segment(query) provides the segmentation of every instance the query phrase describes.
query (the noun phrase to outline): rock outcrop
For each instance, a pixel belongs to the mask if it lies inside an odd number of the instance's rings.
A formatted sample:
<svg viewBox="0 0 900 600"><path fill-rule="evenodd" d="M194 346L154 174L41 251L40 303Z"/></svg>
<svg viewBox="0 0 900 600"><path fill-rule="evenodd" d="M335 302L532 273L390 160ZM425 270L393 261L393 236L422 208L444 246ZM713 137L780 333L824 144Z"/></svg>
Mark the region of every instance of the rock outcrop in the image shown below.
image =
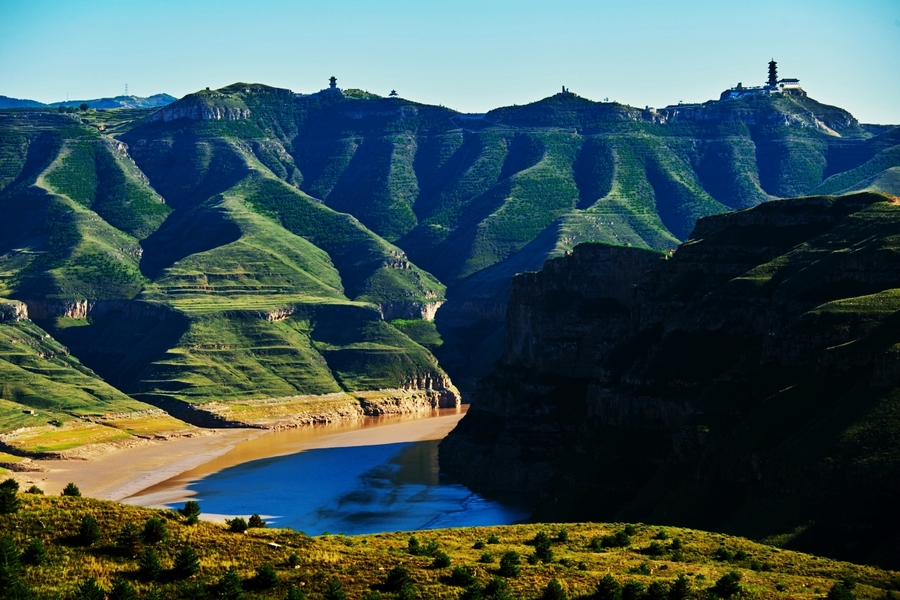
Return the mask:
<svg viewBox="0 0 900 600"><path fill-rule="evenodd" d="M890 197L873 194L774 201L752 209L701 219L690 238L671 256L638 249L594 245L577 247L570 256L548 261L542 271L515 277L508 311L505 354L489 376L481 380L467 416L441 445L441 466L481 492L512 492L533 498L538 519L579 520L626 520L692 526L761 538L780 537L790 545L850 559L897 566L900 557L884 533L900 524L893 507L900 499L900 459L894 451L900 423L895 417L900 396L900 320L900 206Z"/></svg>

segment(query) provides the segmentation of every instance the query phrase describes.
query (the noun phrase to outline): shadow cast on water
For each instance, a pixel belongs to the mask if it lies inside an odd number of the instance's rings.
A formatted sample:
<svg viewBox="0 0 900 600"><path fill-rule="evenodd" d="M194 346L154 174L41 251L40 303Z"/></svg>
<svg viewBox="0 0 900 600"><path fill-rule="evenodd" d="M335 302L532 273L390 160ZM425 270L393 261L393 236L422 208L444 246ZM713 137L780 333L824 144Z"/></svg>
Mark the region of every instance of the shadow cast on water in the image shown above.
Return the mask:
<svg viewBox="0 0 900 600"><path fill-rule="evenodd" d="M359 534L404 530L507 524L523 521L530 513L525 507L486 499L440 473L437 460L438 440L369 446L317 449L253 461L225 469L191 483L189 489L201 504L205 513L240 515L261 513L281 515L269 521L271 525L291 528L311 534L332 533Z"/></svg>

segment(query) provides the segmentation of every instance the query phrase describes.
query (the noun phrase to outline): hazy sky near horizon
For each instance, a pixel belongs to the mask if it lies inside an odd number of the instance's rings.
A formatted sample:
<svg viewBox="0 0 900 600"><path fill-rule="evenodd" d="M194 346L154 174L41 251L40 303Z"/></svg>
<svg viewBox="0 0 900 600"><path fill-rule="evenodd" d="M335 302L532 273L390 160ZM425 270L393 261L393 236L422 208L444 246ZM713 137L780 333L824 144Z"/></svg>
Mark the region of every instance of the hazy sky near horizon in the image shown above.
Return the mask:
<svg viewBox="0 0 900 600"><path fill-rule="evenodd" d="M746 86L764 84L768 60L778 60L780 77L797 77L812 98L847 109L865 123L900 123L900 0L683 0L679 2L578 0L263 0L250 3L227 0L0 0L0 95L50 102L122 95L127 82L130 94L142 96L165 92L179 97L207 86L217 88L239 81L266 84L308 93L324 88L333 74L342 88L358 88L385 95L395 88L403 98L469 112L531 102L556 93L562 85L593 101L607 98L639 107L710 100L740 81Z"/></svg>

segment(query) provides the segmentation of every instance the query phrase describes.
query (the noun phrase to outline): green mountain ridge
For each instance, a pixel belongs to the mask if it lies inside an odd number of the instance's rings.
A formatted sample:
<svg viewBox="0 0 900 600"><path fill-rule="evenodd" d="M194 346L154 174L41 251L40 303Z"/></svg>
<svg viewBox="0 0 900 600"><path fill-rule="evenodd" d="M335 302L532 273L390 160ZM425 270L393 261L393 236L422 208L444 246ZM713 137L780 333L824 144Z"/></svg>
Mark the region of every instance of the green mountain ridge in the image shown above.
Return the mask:
<svg viewBox="0 0 900 600"><path fill-rule="evenodd" d="M532 269L588 240L669 251L688 236L697 218L819 189L835 193L864 188L896 193L897 129L861 127L848 112L805 98L771 96L651 110L591 101L565 92L526 106L501 108L480 116L352 90L300 94L259 84L238 83L221 89L200 91L154 111L126 110L88 111L77 115L21 110L0 112L0 204L7 217L0 225L0 295L25 302L31 317L99 374L130 395L201 405L213 399L236 400L401 388L426 380L450 384L443 368L466 390L497 356L511 274ZM425 336L438 358L403 333L403 320L433 318L444 343L436 343L430 329Z"/></svg>

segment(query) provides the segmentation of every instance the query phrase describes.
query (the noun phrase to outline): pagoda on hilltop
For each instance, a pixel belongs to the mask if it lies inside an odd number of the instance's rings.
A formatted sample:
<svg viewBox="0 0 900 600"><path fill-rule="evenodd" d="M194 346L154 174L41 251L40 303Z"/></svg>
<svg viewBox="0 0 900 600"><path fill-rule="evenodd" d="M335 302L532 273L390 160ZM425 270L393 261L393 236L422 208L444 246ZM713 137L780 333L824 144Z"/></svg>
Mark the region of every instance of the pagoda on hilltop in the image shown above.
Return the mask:
<svg viewBox="0 0 900 600"><path fill-rule="evenodd" d="M768 78L765 86L745 87L740 82L734 87L724 91L720 96L720 101L750 96L779 94L782 95L790 95L805 96L808 94L799 86L799 79L793 78L786 78L778 79L777 66L777 62L772 59L768 64Z"/></svg>

